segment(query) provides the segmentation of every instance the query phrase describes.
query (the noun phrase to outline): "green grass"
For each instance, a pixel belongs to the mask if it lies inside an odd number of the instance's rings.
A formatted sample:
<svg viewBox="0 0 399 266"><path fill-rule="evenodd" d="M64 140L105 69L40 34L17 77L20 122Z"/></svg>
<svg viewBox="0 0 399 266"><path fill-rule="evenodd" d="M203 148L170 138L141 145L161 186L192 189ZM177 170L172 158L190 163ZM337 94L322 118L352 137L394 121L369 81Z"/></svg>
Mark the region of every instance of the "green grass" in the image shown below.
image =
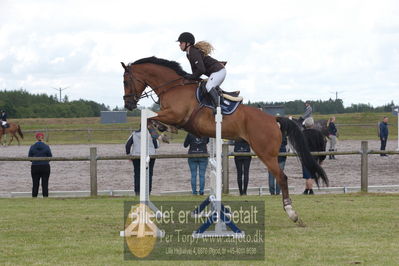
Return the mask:
<svg viewBox="0 0 399 266"><path fill-rule="evenodd" d="M288 219L282 209L280 197L264 196L266 211L266 235L265 239L266 261L226 261L222 262L198 261L179 261L172 263L178 265L202 265L219 264L240 265L244 263L254 265L346 265L359 263L369 265L395 265L399 260L399 231L398 194L345 194L341 195L320 195L310 196L296 195L292 196L294 206L306 224L306 227L298 227ZM81 265L111 265L132 264L132 261L123 261L123 239L118 235L123 225L123 202L132 198L112 198L102 197L97 199L91 198L65 199L32 199L28 198L0 199L0 264L11 265L45 264L50 265L60 264ZM181 200L186 201L195 200L192 204L200 202L200 197L154 197L153 200ZM255 200L260 198L255 196L241 197L226 196L223 200ZM160 265L170 265L171 261L146 261L145 264Z"/></svg>
<svg viewBox="0 0 399 266"><path fill-rule="evenodd" d="M384 116L388 117L389 129L390 134L388 139L397 139L398 121L397 117L392 115L391 113L377 113L365 112L362 113L335 114L336 120L336 125L337 123L340 136L338 137L342 140L359 140L378 139L377 134L377 123L381 121ZM327 119L333 115L317 115L317 114L313 116L316 119ZM351 124L366 125L370 126L346 126ZM345 126L340 126L339 124L345 124Z"/></svg>
<svg viewBox="0 0 399 266"><path fill-rule="evenodd" d="M43 118L17 119L11 120L20 124L23 132L29 130L49 130L47 135L49 144L64 144L115 143L124 143L130 134L130 130L137 129L139 124L139 117L128 117L128 123L118 124L101 124L98 117L90 118ZM340 140L360 140L377 139L377 122L382 120L383 115L389 117L389 126L390 134L389 139L397 139L397 117L392 116L391 113L352 113L348 114L336 114L336 124L366 124L371 126L338 126ZM182 142L186 134L185 130L179 130L179 134L171 134L172 142ZM27 145L31 144L34 140L34 132L26 132L22 144ZM314 119L327 119L332 115L322 115L314 114ZM50 131L55 129L83 129L83 131ZM122 129L119 131L89 131L86 129L92 129L96 130L105 129Z"/></svg>

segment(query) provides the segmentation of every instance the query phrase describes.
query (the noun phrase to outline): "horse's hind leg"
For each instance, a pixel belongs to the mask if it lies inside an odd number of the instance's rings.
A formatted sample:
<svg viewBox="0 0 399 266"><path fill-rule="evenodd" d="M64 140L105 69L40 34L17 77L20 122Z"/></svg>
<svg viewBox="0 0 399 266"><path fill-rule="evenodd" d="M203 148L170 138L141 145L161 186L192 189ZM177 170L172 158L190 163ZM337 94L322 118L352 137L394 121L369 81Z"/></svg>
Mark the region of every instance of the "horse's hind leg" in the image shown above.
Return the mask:
<svg viewBox="0 0 399 266"><path fill-rule="evenodd" d="M13 140L14 137L11 133L10 138L8 145L9 146L10 146Z"/></svg>
<svg viewBox="0 0 399 266"><path fill-rule="evenodd" d="M259 157L262 161L267 167L270 172L276 177L276 180L280 187L282 193L283 205L284 209L286 212L288 216L293 222L297 222L300 221L298 215L295 211L292 206L292 202L289 196L288 184L288 180L286 175L284 174L283 170L281 170L278 163L277 156L270 156L266 155L258 154Z"/></svg>
<svg viewBox="0 0 399 266"><path fill-rule="evenodd" d="M277 161L277 157L274 158L268 158L265 163L267 165L268 169L276 178L276 180L279 185L282 192L283 205L284 209L289 217L292 221L297 222L298 220L298 215L295 211L292 206L292 202L289 196L288 183L288 179L282 169L281 170Z"/></svg>
<svg viewBox="0 0 399 266"><path fill-rule="evenodd" d="M20 146L20 141L17 135L15 134L14 136L16 139L18 143L18 146Z"/></svg>

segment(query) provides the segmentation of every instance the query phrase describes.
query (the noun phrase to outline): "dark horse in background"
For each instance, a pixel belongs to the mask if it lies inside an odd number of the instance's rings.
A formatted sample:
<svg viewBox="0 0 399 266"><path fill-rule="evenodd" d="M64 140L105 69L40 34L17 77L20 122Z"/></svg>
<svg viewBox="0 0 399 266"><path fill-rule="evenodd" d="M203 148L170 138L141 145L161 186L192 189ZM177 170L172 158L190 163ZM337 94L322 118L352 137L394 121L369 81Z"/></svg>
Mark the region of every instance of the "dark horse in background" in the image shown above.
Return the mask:
<svg viewBox="0 0 399 266"><path fill-rule="evenodd" d="M4 128L0 127L0 144L4 143L3 142L3 136L7 134L10 138L8 145L10 145L14 138L14 136L17 140L19 146L20 144L20 142L18 137L17 134L23 139L23 134L19 125L15 123L11 122L8 122L9 127L8 128Z"/></svg>
<svg viewBox="0 0 399 266"><path fill-rule="evenodd" d="M178 128L182 128L195 135L202 136L215 137L215 119L212 110L199 104L194 93L199 83L182 78L186 73L177 62L161 59L154 57L141 59L128 65L121 63L124 69L123 81L124 85L124 97L125 108L132 110L137 108L137 103L143 96L144 90L149 86L158 97L160 104L160 110L153 119ZM287 118L271 116L258 109L241 104L233 114L223 116L222 129L222 138L236 140L241 138L248 142L260 159L274 175L282 191L284 209L291 220L295 222L301 221L293 208L289 195L287 177L280 168L277 160L282 139L282 134L287 135L302 163L311 173L315 178L317 185L320 179L328 186L328 179L324 170L312 157L305 141L303 134L295 123Z"/></svg>
<svg viewBox="0 0 399 266"><path fill-rule="evenodd" d="M314 124L313 128L320 131L325 138L325 142L326 141L329 139L329 135L327 123L328 121L325 119L321 119L319 120L314 120ZM294 121L298 126L302 131L304 128L304 126L302 124L304 120L293 118L292 117L292 121Z"/></svg>

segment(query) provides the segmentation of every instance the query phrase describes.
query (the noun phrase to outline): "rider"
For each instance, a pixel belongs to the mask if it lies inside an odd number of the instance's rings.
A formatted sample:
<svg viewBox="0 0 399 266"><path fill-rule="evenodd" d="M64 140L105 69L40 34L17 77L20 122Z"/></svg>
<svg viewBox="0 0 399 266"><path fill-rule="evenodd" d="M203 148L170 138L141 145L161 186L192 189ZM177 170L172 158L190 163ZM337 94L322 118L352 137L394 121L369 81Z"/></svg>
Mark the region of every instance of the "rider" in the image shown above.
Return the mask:
<svg viewBox="0 0 399 266"><path fill-rule="evenodd" d="M304 125L306 119L312 117L312 107L311 107L309 102L307 102L309 101L305 102L305 110L304 114L300 117L300 121L302 122L302 125Z"/></svg>
<svg viewBox="0 0 399 266"><path fill-rule="evenodd" d="M5 111L3 110L1 110L0 120L1 124L1 126L3 129L3 134L4 132L4 131L7 125L7 115Z"/></svg>
<svg viewBox="0 0 399 266"><path fill-rule="evenodd" d="M224 65L220 62L208 55L214 50L211 44L203 41L199 42L195 44L195 39L194 35L188 32L183 32L178 38L179 45L181 50L186 52L187 57L190 63L192 70L192 74L187 74L184 78L192 80L197 80L203 74L209 77L209 78L205 86L207 91L210 96L213 106L216 107L218 106L218 93L216 87L220 85L224 80L226 75L226 71Z"/></svg>

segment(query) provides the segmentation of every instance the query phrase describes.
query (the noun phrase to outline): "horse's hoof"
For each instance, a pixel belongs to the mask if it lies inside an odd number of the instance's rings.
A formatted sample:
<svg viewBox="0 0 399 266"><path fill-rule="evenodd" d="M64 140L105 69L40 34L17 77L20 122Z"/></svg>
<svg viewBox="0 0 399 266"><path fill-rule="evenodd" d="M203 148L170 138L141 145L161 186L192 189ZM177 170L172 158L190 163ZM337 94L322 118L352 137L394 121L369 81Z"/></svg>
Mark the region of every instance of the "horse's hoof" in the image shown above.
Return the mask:
<svg viewBox="0 0 399 266"><path fill-rule="evenodd" d="M284 208L287 214L292 221L296 223L297 222L299 218L298 215L292 207L291 205L287 205L285 206L284 207Z"/></svg>
<svg viewBox="0 0 399 266"><path fill-rule="evenodd" d="M306 224L302 221L303 220L298 217L296 224L298 227L306 227Z"/></svg>

